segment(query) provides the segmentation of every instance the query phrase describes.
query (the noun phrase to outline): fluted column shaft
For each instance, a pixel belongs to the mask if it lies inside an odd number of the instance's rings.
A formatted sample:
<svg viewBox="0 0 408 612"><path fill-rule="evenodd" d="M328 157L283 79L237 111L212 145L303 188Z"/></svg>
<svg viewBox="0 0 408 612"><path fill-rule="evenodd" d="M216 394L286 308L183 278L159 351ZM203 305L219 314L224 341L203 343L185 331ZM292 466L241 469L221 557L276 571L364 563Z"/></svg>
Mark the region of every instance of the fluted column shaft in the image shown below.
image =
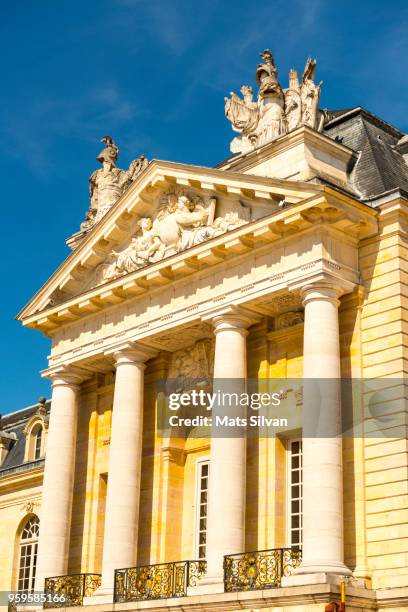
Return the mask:
<svg viewBox="0 0 408 612"><path fill-rule="evenodd" d="M339 574L351 574L344 564L343 520L343 481L342 458L340 370L340 352L338 311L340 290L334 286L322 283L306 287L303 291L303 301L305 309L304 336L304 381L303 438L303 562L297 573L310 573L323 572Z"/></svg>
<svg viewBox="0 0 408 612"><path fill-rule="evenodd" d="M245 435L236 438L222 437L216 434L215 416L225 414L225 406L213 406L213 431L211 440L207 542L207 575L203 582L221 583L223 572L223 558L225 554L242 552L245 548L246 440ZM246 343L248 320L238 315L225 315L214 318L213 322L215 329L214 391L244 392L247 374ZM239 409L245 417L245 407L235 409L234 414L238 416Z"/></svg>
<svg viewBox="0 0 408 612"><path fill-rule="evenodd" d="M44 578L54 576L67 574L74 480L78 407L78 391L81 378L75 374L65 373L53 375L52 397L44 473L41 512L39 544L35 588L39 591L44 590Z"/></svg>
<svg viewBox="0 0 408 612"><path fill-rule="evenodd" d="M102 573L102 584L99 592L109 594L113 591L114 569L136 566L137 547L142 445L144 374L145 365L138 351L128 349L115 353L116 369L109 457L107 494L105 516Z"/></svg>

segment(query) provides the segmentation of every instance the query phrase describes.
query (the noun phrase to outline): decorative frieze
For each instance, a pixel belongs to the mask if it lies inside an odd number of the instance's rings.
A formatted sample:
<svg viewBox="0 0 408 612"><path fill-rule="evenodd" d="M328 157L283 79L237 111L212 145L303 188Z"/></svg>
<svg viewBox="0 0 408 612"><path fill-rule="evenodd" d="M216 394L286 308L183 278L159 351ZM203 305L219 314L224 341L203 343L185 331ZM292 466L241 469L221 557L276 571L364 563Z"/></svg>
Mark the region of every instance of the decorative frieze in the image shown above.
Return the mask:
<svg viewBox="0 0 408 612"><path fill-rule="evenodd" d="M295 325L302 324L304 321L304 313L299 311L293 312L287 312L280 315L276 318L276 330L285 329L291 327Z"/></svg>
<svg viewBox="0 0 408 612"><path fill-rule="evenodd" d="M300 291L293 291L289 292L285 291L284 293L272 294L260 300L260 303L268 306L273 314L278 315L277 319L281 322L279 324L279 328L291 326L287 323L302 314L298 312L302 307L302 301ZM285 312L285 315L281 314Z"/></svg>

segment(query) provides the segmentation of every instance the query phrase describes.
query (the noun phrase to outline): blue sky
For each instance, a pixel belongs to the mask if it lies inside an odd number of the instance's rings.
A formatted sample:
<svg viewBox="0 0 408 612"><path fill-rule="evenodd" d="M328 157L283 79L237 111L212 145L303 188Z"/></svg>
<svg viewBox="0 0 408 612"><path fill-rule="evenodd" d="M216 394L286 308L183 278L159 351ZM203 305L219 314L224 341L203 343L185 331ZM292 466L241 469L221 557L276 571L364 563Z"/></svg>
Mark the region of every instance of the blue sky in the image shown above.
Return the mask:
<svg viewBox="0 0 408 612"><path fill-rule="evenodd" d="M23 329L13 318L68 254L64 239L77 230L88 206L88 176L99 166L95 160L101 136L111 134L120 147L119 165L125 167L142 152L151 157L212 166L229 155L230 127L224 116L223 97L245 83L253 83L259 52L268 47L273 51L282 85L286 86L289 68L293 65L302 71L307 54L318 57L317 79L323 80L322 107L341 108L361 105L408 132L407 96L408 92L408 7L407 2L303 0L232 1L222 0L91 0L56 2L52 0L2 2L2 101L0 117L3 233L1 326L3 339L1 372L3 376L0 413L6 413L36 402L40 394L49 395L49 383L41 379L38 372L46 366L51 341L33 330Z"/></svg>

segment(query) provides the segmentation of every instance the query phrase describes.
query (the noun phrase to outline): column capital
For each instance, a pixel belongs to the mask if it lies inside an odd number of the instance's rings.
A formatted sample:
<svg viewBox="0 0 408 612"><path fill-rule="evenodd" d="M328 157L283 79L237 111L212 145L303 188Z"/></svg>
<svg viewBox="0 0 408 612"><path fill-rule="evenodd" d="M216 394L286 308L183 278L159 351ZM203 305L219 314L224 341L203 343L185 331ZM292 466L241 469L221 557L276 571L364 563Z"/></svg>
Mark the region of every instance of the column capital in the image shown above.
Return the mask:
<svg viewBox="0 0 408 612"><path fill-rule="evenodd" d="M352 291L354 287L354 285L350 283L343 283L340 279L337 283L335 279L332 280L317 280L314 282L309 283L300 288L303 304L304 306L312 301L319 301L323 300L331 302L338 306L340 303L339 298L343 295Z"/></svg>
<svg viewBox="0 0 408 612"><path fill-rule="evenodd" d="M90 377L91 373L88 372L74 366L63 366L59 368L50 370L44 370L41 374L43 378L46 378L52 381L52 387L61 386L66 386L76 389L85 380Z"/></svg>
<svg viewBox="0 0 408 612"><path fill-rule="evenodd" d="M114 358L116 367L127 364L137 364L141 367L145 368L145 362L157 355L157 351L146 346L135 343L131 343L129 342L105 354L111 354Z"/></svg>
<svg viewBox="0 0 408 612"><path fill-rule="evenodd" d="M208 321L214 326L214 333L216 334L221 331L232 330L238 330L243 334L247 334L247 328L261 320L261 316L238 306L228 306L211 313L202 319Z"/></svg>

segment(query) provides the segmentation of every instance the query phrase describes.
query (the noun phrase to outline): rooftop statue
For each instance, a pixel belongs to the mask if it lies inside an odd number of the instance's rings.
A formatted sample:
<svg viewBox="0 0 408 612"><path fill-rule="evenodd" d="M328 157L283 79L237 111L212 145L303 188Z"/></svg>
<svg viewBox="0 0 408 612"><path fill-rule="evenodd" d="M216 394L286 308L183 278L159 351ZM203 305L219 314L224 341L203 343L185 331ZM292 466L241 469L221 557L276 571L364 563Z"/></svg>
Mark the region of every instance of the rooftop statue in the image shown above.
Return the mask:
<svg viewBox="0 0 408 612"><path fill-rule="evenodd" d="M105 146L96 158L103 166L94 172L89 179L90 197L90 207L87 213L85 221L81 225L81 231L87 231L104 216L109 209L113 206L133 180L147 167L148 161L144 155L132 161L127 171L116 167L119 151L118 147L110 136L104 136L101 141Z"/></svg>
<svg viewBox="0 0 408 612"><path fill-rule="evenodd" d="M253 100L253 90L251 86L245 86L241 87L242 99L232 91L229 98L225 98L225 113L232 125L232 129L241 135L233 139L230 148L233 153L244 153L272 141L282 135L295 129L301 125L305 125L317 129L320 114L319 103L321 84L316 85L314 81L317 61L308 57L300 85L298 72L292 68L289 74L289 85L288 89L282 89L278 79L278 74L272 54L269 50L265 50L260 56L263 61L256 68L256 80L258 84L257 100Z"/></svg>
<svg viewBox="0 0 408 612"><path fill-rule="evenodd" d="M260 56L264 61L257 66L256 73L256 79L259 86L258 98L259 114L259 121L256 144L259 146L273 140L287 131L284 108L285 104L285 99L283 91L277 77L277 70L275 66L273 56L269 50L265 50Z"/></svg>
<svg viewBox="0 0 408 612"><path fill-rule="evenodd" d="M256 130L259 120L259 110L257 102L253 102L253 91L252 87L243 85L240 90L243 95L243 99L233 92L231 92L231 98L225 98L225 111L226 117L231 121L233 131L240 133L250 141L252 133L255 137Z"/></svg>
<svg viewBox="0 0 408 612"><path fill-rule="evenodd" d="M317 61L313 60L309 57L306 64L302 78L301 94L302 110L302 124L308 125L313 128L315 128L318 115L318 110L321 86L322 82L320 82L317 86L314 81Z"/></svg>

